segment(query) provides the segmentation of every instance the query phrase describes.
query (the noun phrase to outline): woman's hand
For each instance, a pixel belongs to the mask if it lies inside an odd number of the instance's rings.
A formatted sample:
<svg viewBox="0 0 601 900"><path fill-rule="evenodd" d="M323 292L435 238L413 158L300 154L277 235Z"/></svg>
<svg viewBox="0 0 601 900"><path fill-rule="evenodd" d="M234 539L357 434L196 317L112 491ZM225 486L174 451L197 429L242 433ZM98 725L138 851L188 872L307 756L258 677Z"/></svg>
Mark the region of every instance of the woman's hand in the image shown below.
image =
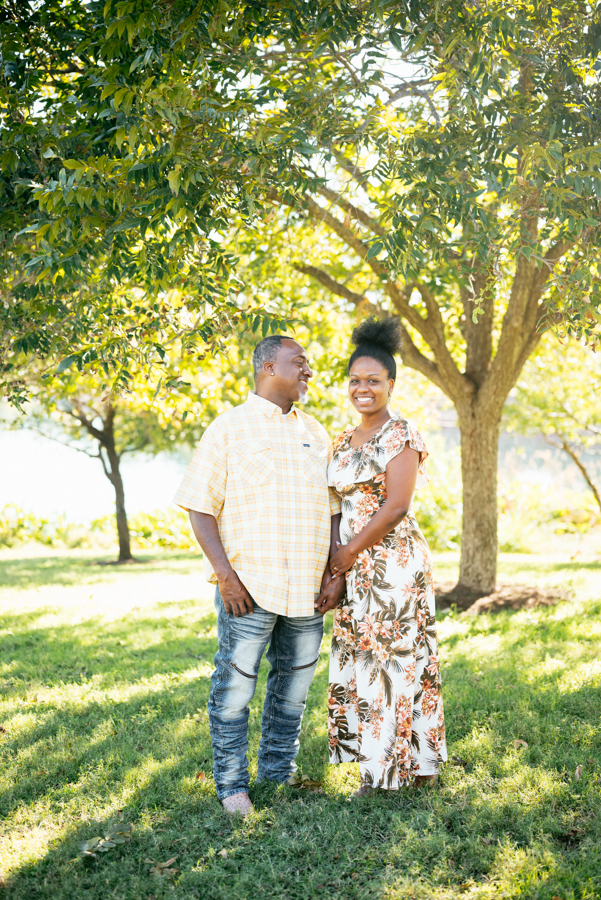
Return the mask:
<svg viewBox="0 0 601 900"><path fill-rule="evenodd" d="M340 576L349 570L354 564L357 558L358 554L349 549L350 545L341 545L338 541L336 543L338 550L330 560L329 567L333 577Z"/></svg>

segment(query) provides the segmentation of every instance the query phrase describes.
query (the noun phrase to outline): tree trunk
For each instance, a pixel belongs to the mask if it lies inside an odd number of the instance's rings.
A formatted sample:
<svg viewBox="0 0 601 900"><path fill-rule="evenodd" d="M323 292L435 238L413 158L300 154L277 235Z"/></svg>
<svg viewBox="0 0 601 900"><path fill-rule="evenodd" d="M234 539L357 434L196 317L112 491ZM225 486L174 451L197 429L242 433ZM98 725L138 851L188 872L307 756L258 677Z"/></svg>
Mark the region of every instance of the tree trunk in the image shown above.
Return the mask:
<svg viewBox="0 0 601 900"><path fill-rule="evenodd" d="M130 534L125 506L124 489L122 477L120 471L120 462L119 457L114 450L106 448L110 466L110 479L115 491L115 501L116 519L119 549L118 563L127 562L134 559L131 553L130 540Z"/></svg>
<svg viewBox="0 0 601 900"><path fill-rule="evenodd" d="M494 591L496 583L497 559L497 469L500 420L496 414L482 412L475 401L457 410L461 439L461 454L463 493L463 515L460 570L457 594L465 593L467 600L476 596L484 596Z"/></svg>

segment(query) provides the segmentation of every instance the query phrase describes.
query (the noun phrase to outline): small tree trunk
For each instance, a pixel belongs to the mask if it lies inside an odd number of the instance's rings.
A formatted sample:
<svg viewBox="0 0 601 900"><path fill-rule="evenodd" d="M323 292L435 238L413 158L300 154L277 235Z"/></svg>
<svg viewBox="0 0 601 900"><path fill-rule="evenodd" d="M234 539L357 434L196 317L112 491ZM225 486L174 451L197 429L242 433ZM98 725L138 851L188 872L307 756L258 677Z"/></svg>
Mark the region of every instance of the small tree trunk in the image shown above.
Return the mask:
<svg viewBox="0 0 601 900"><path fill-rule="evenodd" d="M125 506L124 489L122 477L120 471L120 461L118 456L115 451L107 448L107 454L109 461L111 473L110 479L115 491L115 499L116 519L119 549L118 562L127 562L134 559L131 553L130 540L130 534Z"/></svg>
<svg viewBox="0 0 601 900"><path fill-rule="evenodd" d="M494 591L496 583L497 556L497 469L500 420L496 415L484 416L475 403L457 411L461 438L461 454L463 493L463 513L461 555L458 593L464 592L467 596L484 596Z"/></svg>

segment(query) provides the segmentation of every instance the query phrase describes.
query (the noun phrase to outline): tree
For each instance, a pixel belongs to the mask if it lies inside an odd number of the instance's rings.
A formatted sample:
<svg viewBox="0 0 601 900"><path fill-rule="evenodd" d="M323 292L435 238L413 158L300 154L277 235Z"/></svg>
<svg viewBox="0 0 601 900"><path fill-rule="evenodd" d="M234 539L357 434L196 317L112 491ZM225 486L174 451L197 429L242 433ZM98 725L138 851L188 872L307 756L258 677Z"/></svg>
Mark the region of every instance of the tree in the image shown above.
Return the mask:
<svg viewBox="0 0 601 900"><path fill-rule="evenodd" d="M327 142L348 131L347 100L381 77L377 62L368 55L382 31L380 1L338 4L292 0L277 5L259 0L210 0L193 6L185 0L114 0L64 3L60 0L7 0L0 12L2 75L0 82L0 154L3 176L0 186L0 238L5 289L1 310L4 389L16 403L24 396L23 371L34 358L69 359L87 367L102 359L118 385L127 382L130 362L149 364L173 341L185 337L190 350L211 352L234 326L254 324L261 309L241 310L228 281L232 261L223 253L218 239L234 212L250 218L261 214L264 190L305 178L297 163L315 151L314 135ZM395 22L418 21L426 3L397 8ZM348 60L363 58L364 80L357 84ZM173 309L163 295L177 285L180 305ZM126 305L136 291L134 317Z"/></svg>
<svg viewBox="0 0 601 900"><path fill-rule="evenodd" d="M197 367L188 368L174 361L160 365L151 382L145 372L132 373L129 390L120 393L103 391L103 375L102 370L85 374L66 371L60 376L51 376L43 372L29 373L32 409L29 414L14 418L9 426L33 429L44 436L98 460L115 493L115 515L119 550L118 563L132 562L129 530L125 504L125 489L121 467L125 454L155 454L185 445L194 446L209 420L224 409L217 391L205 397L207 384L216 372L205 371L204 377L198 377Z"/></svg>
<svg viewBox="0 0 601 900"><path fill-rule="evenodd" d="M428 54L415 47L404 54L406 76L391 87L383 82L371 109L355 108L356 132L363 134L363 152L352 157L343 144L331 143L305 165L306 183L303 191L271 190L271 200L279 210L280 252L299 273L361 312L398 314L403 328L403 363L423 374L454 403L462 436L463 528L459 585L468 595L490 593L496 582L498 437L504 402L545 330L554 326L595 342L599 317L599 264L601 96L597 74L600 31L597 16L585 3L487 3L457 4L455 32L432 26L427 38Z"/></svg>
<svg viewBox="0 0 601 900"><path fill-rule="evenodd" d="M589 349L574 341L558 345L555 341L544 340L538 352L527 363L506 408L504 420L507 428L526 434L543 434L548 443L564 452L577 467L601 511L601 485L597 482L598 474L595 470L594 459L601 451L601 408L598 400L601 395L601 359Z"/></svg>
<svg viewBox="0 0 601 900"><path fill-rule="evenodd" d="M597 238L601 192L597 60L601 38L597 11L581 0L414 3L307 3L211 2L191 8L184 0L72 5L82 20L70 30L59 23L60 72L51 66L54 41L46 32L71 10L55 0L47 4L12 4L3 104L11 126L0 131L14 173L9 190L30 190L37 203L20 245L38 279L24 309L10 297L4 316L11 334L7 365L19 366L27 354L43 353L51 332L69 322L73 333L69 356L84 368L100 359L127 383L130 359L142 364L181 336L200 348L236 323L255 323L227 287L229 264L220 242L235 214L249 224L267 213L266 198L281 209L292 209L330 231L345 253L330 271L319 259L296 258L299 271L363 309L388 309L400 315L405 332L404 359L444 391L457 408L463 447L464 521L460 582L468 591L489 592L496 574L496 445L503 403L542 330L557 319L591 339L598 319ZM174 312L162 294L178 275L186 301ZM96 279L90 303L80 302L78 273L89 269ZM49 165L40 178L26 175L29 147ZM141 312L101 300L125 290ZM38 29L38 9L55 16ZM223 323L212 313L228 305ZM85 338L93 325L98 339L92 344ZM302 230L302 221L292 216L289 226ZM39 283L53 299L40 300ZM119 329L124 309L130 326ZM36 140L43 118L44 141ZM80 72L64 72L74 61Z"/></svg>

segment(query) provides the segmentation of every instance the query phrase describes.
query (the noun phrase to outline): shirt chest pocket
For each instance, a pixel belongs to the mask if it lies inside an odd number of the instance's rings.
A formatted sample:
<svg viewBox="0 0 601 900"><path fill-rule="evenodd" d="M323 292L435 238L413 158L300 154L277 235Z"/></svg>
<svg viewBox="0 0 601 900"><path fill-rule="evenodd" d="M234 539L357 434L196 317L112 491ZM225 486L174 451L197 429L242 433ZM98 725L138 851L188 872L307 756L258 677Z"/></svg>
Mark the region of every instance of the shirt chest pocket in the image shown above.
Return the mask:
<svg viewBox="0 0 601 900"><path fill-rule="evenodd" d="M307 481L311 484L321 487L325 487L327 476L327 453L324 447L311 443L303 443L302 450L304 475Z"/></svg>
<svg viewBox="0 0 601 900"><path fill-rule="evenodd" d="M232 462L233 474L250 486L267 484L275 479L275 468L272 449L269 441L250 440L237 446L232 453Z"/></svg>

